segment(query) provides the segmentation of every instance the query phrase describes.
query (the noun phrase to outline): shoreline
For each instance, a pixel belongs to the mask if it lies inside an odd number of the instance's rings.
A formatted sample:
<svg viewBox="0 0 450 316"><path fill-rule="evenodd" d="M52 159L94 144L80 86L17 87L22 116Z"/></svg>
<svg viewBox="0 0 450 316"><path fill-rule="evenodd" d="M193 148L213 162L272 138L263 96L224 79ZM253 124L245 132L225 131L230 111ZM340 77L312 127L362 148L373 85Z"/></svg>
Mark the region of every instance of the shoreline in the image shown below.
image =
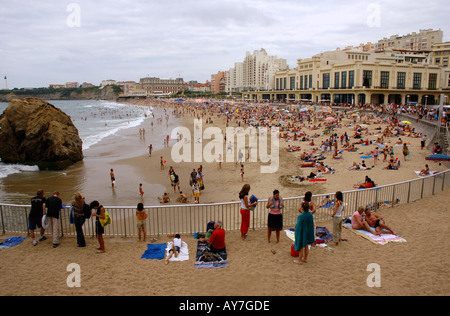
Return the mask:
<svg viewBox="0 0 450 316"><path fill-rule="evenodd" d="M374 149L376 145L360 146L358 152L345 152L341 160L332 160L332 153L325 153L326 158L325 163L337 171L333 174L324 175L326 182L301 182L292 181L292 176L307 176L313 170L309 168L300 168L301 161L296 152L288 152L284 149L291 145L299 145L304 149L310 148L309 144L302 142L293 142L280 139L280 165L278 171L273 174L264 174L260 173L261 162L244 162L245 171L243 183L240 177L240 166L232 162L223 162L220 170L217 163L174 162L170 156L172 146L154 152L151 159L143 155L128 159L120 160L121 163L133 165L137 172L144 174L148 168L156 171L157 176L152 176L151 180L164 187L171 199L170 205L183 204L176 201L179 193L173 191L168 174L168 170L171 165L181 180L180 190L188 196L188 200L193 201L193 194L188 182L190 172L202 165L204 174L205 190L201 193L200 203L218 203L239 201L238 192L244 183L250 183L251 191L261 199L269 197L274 189L279 189L283 197L302 197L306 191L311 191L313 195L322 194L333 194L337 191L353 191L355 183L363 182L366 175L374 179L377 186L386 185L416 179L415 170L422 170L425 164L430 164L430 170L443 171L448 169L444 164L440 165L436 162L426 161L425 157L431 153L427 150L420 150L420 138L400 137L410 143L410 150L413 158L408 158L404 162L401 153L402 147L394 146L395 157L401 158L401 167L397 170L381 170L388 162L382 162L383 155L374 165L374 159L365 159L368 167L375 166L369 170L350 171L349 168L353 162L361 163L360 156ZM207 111L188 109L188 113L182 119L180 125L189 129L194 136L194 126L192 113L201 113ZM207 125L203 117L203 130L210 126L215 126L224 130L226 121L221 117L213 116L214 125ZM160 171L159 156L163 156L167 163L164 171ZM338 135L344 132L354 133L352 128L344 127L338 130ZM398 137L389 139L387 143L392 146ZM377 133L366 137L375 141ZM323 136L314 140L317 145L325 136ZM371 125L371 130L382 124L377 125ZM203 148L210 141L202 143ZM136 104L141 105L145 102L141 101ZM165 106L172 109L169 104ZM171 145L176 141L171 140ZM156 104L151 104L156 108Z"/></svg>
<svg viewBox="0 0 450 316"><path fill-rule="evenodd" d="M138 126L120 132L103 140L85 152L85 160L62 172L40 172L39 176L13 175L2 181L4 187L11 186L10 193L21 192L19 188L28 186L26 201L33 195L42 182L49 183L44 189L48 195L55 190L55 183L59 183L59 189L65 202L71 201L75 192L80 191L86 195L88 200L98 200L106 206L132 206L140 202L147 206L160 205L159 199L166 191L172 200L168 205L177 205L178 190L174 191L170 183L168 169L172 165L180 178L180 189L187 195L189 202L194 200L189 180L189 176L193 169L203 166L205 188L200 199L200 204L238 201L238 192L244 183L250 183L252 193L263 199L269 197L274 189L279 189L283 197L301 197L307 190L315 194L333 194L337 191L352 191L355 183L363 181L366 175L372 178L377 186L391 184L417 178L414 170L421 170L426 162L430 165L430 170L442 171L447 169L444 165L440 166L435 162L427 162L424 158L429 154L428 150L420 150L420 138L401 137L411 143L412 158L402 162L400 170L381 170L384 163L380 160L372 170L351 171L347 169L355 162L359 163L361 154L373 150L374 145L364 147L360 146L358 152L345 152L341 160L332 160L332 153L325 153L325 165L335 169L336 173L323 175L326 182L300 182L291 177L306 177L314 168L300 168L301 162L298 152L289 152L284 149L290 146L298 146L305 150L312 148L307 142L292 141L282 138L279 147L280 163L278 171L272 174L261 174L260 169L263 163L259 162L244 162L244 181L241 180L239 164L223 161L221 170L217 162L207 163L186 162L176 163L172 160L171 153L175 140L170 140L170 148L162 147L163 136L171 133L174 127L179 126L187 127L194 136L194 117L202 116L203 131L208 127L217 127L225 131L226 121L225 116L198 107L172 102L156 102L139 100L131 102L121 102L121 104L153 107L156 113L155 119L148 117ZM157 116L175 109L184 112L180 118L169 117L170 127L155 125ZM109 175L109 168L114 168L117 180L115 189L111 190ZM342 128L336 129L339 135L344 132L354 133L353 129L345 126L352 121L344 119ZM139 138L138 129L146 128L146 139ZM160 170L159 156L167 161L164 171ZM394 147L395 156L401 158L401 147ZM138 189L139 183L143 183L144 196L140 197ZM326 136L314 138L316 148ZM154 150L150 158L147 146L152 142ZM371 123L368 128L375 133L374 128L384 125ZM214 124L206 124L205 120L211 116ZM230 126L236 126L236 118L229 120ZM154 133L149 129L152 121L156 127ZM305 129L306 133L310 135L317 131ZM368 135L368 139L375 140L377 135ZM393 144L396 139L387 139L388 144ZM373 160L366 160L368 166L372 166ZM209 140L202 143L202 148L209 144Z"/></svg>

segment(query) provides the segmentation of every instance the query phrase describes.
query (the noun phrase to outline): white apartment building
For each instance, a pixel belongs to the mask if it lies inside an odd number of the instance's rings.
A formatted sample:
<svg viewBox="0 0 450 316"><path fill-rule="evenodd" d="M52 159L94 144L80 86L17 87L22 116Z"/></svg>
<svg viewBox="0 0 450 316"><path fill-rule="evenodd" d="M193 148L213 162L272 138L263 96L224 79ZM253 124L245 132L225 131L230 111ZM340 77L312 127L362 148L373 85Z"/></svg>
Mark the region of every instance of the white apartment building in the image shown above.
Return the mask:
<svg viewBox="0 0 450 316"><path fill-rule="evenodd" d="M231 68L228 73L228 77L226 80L226 92L249 90L267 90L274 89L274 75L277 71L289 69L286 59L280 59L276 56L269 56L264 48L261 49L253 52L254 53L247 52L243 62L235 64L235 68Z"/></svg>

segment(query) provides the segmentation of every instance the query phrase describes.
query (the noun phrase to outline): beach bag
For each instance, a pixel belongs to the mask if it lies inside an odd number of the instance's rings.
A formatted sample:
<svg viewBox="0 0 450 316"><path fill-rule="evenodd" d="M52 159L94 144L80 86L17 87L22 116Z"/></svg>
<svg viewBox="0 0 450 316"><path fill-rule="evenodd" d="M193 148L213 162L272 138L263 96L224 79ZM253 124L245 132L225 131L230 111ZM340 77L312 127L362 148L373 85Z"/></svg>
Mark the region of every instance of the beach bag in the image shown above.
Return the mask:
<svg viewBox="0 0 450 316"><path fill-rule="evenodd" d="M107 226L107 225L111 224L112 221L110 216L109 213L110 212L105 211L105 219L99 219L100 223L102 226L103 227Z"/></svg>
<svg viewBox="0 0 450 316"><path fill-rule="evenodd" d="M294 257L299 257L299 252L301 251L295 251L295 247L294 244L292 244L291 249L291 256Z"/></svg>

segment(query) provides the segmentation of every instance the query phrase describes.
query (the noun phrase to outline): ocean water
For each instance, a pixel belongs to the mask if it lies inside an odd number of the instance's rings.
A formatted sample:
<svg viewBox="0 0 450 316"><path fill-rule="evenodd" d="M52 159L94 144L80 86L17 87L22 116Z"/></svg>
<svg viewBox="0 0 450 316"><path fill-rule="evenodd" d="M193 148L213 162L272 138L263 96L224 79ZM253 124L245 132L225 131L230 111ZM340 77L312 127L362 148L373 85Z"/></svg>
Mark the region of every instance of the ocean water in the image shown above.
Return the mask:
<svg viewBox="0 0 450 316"><path fill-rule="evenodd" d="M79 131L79 135L83 142L83 152L87 151L94 145L100 143L103 139L116 134L120 131L138 126L148 117L152 115L152 108L141 106L133 106L114 102L97 100L67 101L52 100L48 102L60 109L72 118L72 121ZM36 166L32 166L5 164L0 162L0 179L4 178L12 174L27 172L35 172L39 170ZM8 107L7 103L0 103L0 114Z"/></svg>
<svg viewBox="0 0 450 316"><path fill-rule="evenodd" d="M29 205L30 198L34 196L38 189L43 189L47 196L56 190L61 192L61 197L66 204L71 202L74 193L82 192L90 202L96 199L105 205L118 205L127 206L134 205L139 198L138 189L139 183L143 183L145 190L145 205L156 205L160 203L156 198L164 193L165 187L146 180L140 172L132 165L122 162L123 160L134 157L142 157L142 159L158 159L159 157L148 157L148 146L152 143L154 152L164 147L163 139L179 124L180 120L171 116L167 122L161 119L167 115L163 109L104 101L51 101L50 103L59 108L71 117L83 142L83 148L84 160L73 165L67 169L60 171L41 171L35 166L15 165L0 163L0 203L24 205ZM114 168L116 179L116 190L111 190L109 171ZM7 108L7 103L0 103L0 114ZM156 173L160 170L149 169L146 173L151 174ZM140 136L140 130L145 128L145 136Z"/></svg>

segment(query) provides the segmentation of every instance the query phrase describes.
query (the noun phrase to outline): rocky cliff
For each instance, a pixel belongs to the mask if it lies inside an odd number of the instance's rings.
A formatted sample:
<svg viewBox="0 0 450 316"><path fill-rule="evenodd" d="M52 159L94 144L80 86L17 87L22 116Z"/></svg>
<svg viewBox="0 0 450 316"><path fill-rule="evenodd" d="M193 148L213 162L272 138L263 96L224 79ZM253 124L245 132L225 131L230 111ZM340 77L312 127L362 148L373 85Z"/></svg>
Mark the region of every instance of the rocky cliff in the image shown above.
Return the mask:
<svg viewBox="0 0 450 316"><path fill-rule="evenodd" d="M82 143L77 130L69 116L59 109L48 103L40 99L34 98L28 98L24 99L11 99L7 108L0 117L0 157L4 163L17 163L38 165L40 169L52 169L57 170L66 168L72 164L83 159L82 147Z"/></svg>
<svg viewBox="0 0 450 316"><path fill-rule="evenodd" d="M13 99L20 99L37 97L37 98L45 100L116 100L120 94L112 86L108 86L100 90L98 87L86 88L78 88L56 89L45 88L27 89L0 90L0 102L8 102Z"/></svg>

